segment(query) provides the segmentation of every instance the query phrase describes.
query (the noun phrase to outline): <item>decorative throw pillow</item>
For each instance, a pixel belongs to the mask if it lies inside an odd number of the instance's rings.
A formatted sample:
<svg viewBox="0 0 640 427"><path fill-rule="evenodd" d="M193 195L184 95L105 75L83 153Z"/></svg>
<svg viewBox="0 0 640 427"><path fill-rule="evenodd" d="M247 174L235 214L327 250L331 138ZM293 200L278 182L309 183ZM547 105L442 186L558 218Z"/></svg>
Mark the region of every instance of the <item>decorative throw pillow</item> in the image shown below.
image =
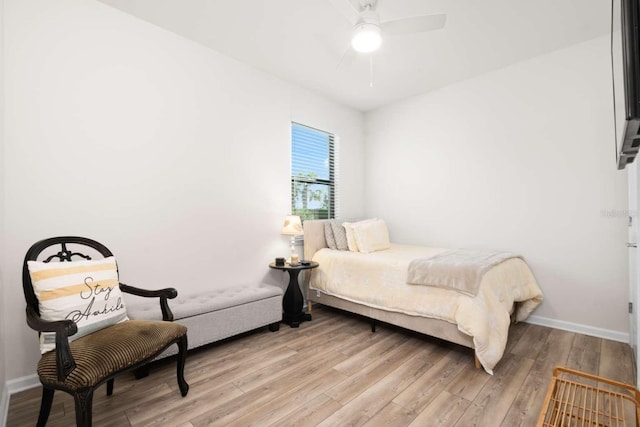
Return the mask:
<svg viewBox="0 0 640 427"><path fill-rule="evenodd" d="M374 220L371 220L354 223L351 227L360 252L367 253L387 249L391 247L389 238L388 229L385 222L379 218Z"/></svg>
<svg viewBox="0 0 640 427"><path fill-rule="evenodd" d="M345 228L341 224L338 220L333 220L330 222L336 244L336 248L339 250L349 250L348 246L346 232Z"/></svg>
<svg viewBox="0 0 640 427"><path fill-rule="evenodd" d="M88 260L69 262L48 262L28 261L28 266L34 290L39 302L39 310L43 320L52 321L69 319L77 323L78 332L68 339L71 341L111 325L128 320L126 310L120 289L116 262L114 257L109 257L99 260ZM40 346L42 354L55 348L55 333L44 332L40 337Z"/></svg>
<svg viewBox="0 0 640 427"><path fill-rule="evenodd" d="M325 221L324 226L325 239L328 247L333 250L337 249L336 244L336 243L333 232L330 222L326 222Z"/></svg>
<svg viewBox="0 0 640 427"><path fill-rule="evenodd" d="M346 233L347 243L347 244L349 251L354 252L359 252L358 246L354 235L353 229L352 227L354 223L345 222L341 224L344 228Z"/></svg>

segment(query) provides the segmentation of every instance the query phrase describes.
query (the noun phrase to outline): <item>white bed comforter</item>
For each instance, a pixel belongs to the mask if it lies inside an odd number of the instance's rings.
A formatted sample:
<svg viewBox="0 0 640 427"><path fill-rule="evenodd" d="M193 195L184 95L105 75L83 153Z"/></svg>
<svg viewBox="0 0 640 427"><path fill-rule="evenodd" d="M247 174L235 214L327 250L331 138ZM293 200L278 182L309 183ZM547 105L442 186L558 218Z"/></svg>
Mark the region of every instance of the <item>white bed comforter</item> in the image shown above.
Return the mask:
<svg viewBox="0 0 640 427"><path fill-rule="evenodd" d="M443 288L407 284L408 265L413 259L431 257L448 249L392 244L390 249L366 254L362 253L321 249L312 258L321 265L311 275L309 289L319 290L327 294L372 307L411 315L440 319L456 324L459 330L473 338L476 354L480 362L488 373L492 374L495 366L502 357L507 341L511 310L514 302L520 302L516 315L516 320L524 320L542 300L542 293L528 265L520 258L512 258L493 267L483 277L477 295L471 296Z"/></svg>

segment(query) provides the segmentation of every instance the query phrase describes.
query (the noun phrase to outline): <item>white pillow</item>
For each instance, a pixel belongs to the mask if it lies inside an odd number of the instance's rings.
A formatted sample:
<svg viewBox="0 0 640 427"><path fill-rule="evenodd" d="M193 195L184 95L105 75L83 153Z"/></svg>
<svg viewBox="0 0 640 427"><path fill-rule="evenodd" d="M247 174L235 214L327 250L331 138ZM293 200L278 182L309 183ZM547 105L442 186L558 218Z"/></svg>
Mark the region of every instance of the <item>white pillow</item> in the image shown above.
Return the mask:
<svg viewBox="0 0 640 427"><path fill-rule="evenodd" d="M352 252L359 252L359 251L352 227L354 223L345 222L341 224L344 227L346 234L348 250Z"/></svg>
<svg viewBox="0 0 640 427"><path fill-rule="evenodd" d="M126 310L120 289L116 262L114 257L108 257L100 260L88 260L69 262L48 262L28 261L28 266L34 290L39 302L39 310L43 320L52 321L69 319L75 321L79 331L68 339L71 341L111 325L128 320ZM40 337L40 346L42 354L55 348L55 333L44 332Z"/></svg>
<svg viewBox="0 0 640 427"><path fill-rule="evenodd" d="M373 219L352 224L351 228L357 245L360 252L368 253L391 248L388 231L386 224L382 219Z"/></svg>
<svg viewBox="0 0 640 427"><path fill-rule="evenodd" d="M370 222L377 221L374 217L373 219L369 219L356 222L355 223L347 222L342 223L343 227L344 227L347 240L348 249L353 252L360 252L359 246L356 237L354 233L354 225L362 225L366 224Z"/></svg>

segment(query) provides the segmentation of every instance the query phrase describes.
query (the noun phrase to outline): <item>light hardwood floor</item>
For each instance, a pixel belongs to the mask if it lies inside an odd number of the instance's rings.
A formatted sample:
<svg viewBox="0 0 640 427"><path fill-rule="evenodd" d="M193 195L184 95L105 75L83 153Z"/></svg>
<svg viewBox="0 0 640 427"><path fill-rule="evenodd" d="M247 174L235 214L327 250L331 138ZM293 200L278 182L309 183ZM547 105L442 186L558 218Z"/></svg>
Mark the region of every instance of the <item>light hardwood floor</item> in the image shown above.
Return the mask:
<svg viewBox="0 0 640 427"><path fill-rule="evenodd" d="M266 328L190 352L185 375L191 387L187 398L180 397L175 376L175 362L158 361L147 378L137 381L129 373L116 379L113 396L107 398L105 386L96 391L93 410L94 426L386 426L535 426L553 369L558 364L633 384L635 376L632 351L626 344L523 323L513 325L504 357L491 376L474 367L472 350L383 324L372 334L368 320L315 305L312 320L295 329L283 324L278 332L271 333ZM7 426L32 426L37 418L41 389L36 388L11 396ZM48 426L74 426L74 402L66 393L56 392Z"/></svg>

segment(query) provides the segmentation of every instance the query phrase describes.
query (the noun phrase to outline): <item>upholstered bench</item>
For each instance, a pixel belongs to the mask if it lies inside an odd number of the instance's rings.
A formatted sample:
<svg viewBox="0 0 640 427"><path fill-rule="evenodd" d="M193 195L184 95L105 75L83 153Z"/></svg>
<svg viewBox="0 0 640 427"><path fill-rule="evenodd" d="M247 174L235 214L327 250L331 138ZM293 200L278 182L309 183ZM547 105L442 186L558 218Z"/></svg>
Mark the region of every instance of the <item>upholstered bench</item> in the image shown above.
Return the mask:
<svg viewBox="0 0 640 427"><path fill-rule="evenodd" d="M242 333L268 325L271 331L277 331L282 317L282 289L277 286L261 283L212 290L195 294L187 294L179 290L177 298L170 300L169 305L174 316L174 321L187 326L188 348L191 349ZM150 303L139 298L131 299L127 298L126 302L128 315L130 319L162 320L162 314L156 301ZM173 346L159 356L160 358L175 354Z"/></svg>

